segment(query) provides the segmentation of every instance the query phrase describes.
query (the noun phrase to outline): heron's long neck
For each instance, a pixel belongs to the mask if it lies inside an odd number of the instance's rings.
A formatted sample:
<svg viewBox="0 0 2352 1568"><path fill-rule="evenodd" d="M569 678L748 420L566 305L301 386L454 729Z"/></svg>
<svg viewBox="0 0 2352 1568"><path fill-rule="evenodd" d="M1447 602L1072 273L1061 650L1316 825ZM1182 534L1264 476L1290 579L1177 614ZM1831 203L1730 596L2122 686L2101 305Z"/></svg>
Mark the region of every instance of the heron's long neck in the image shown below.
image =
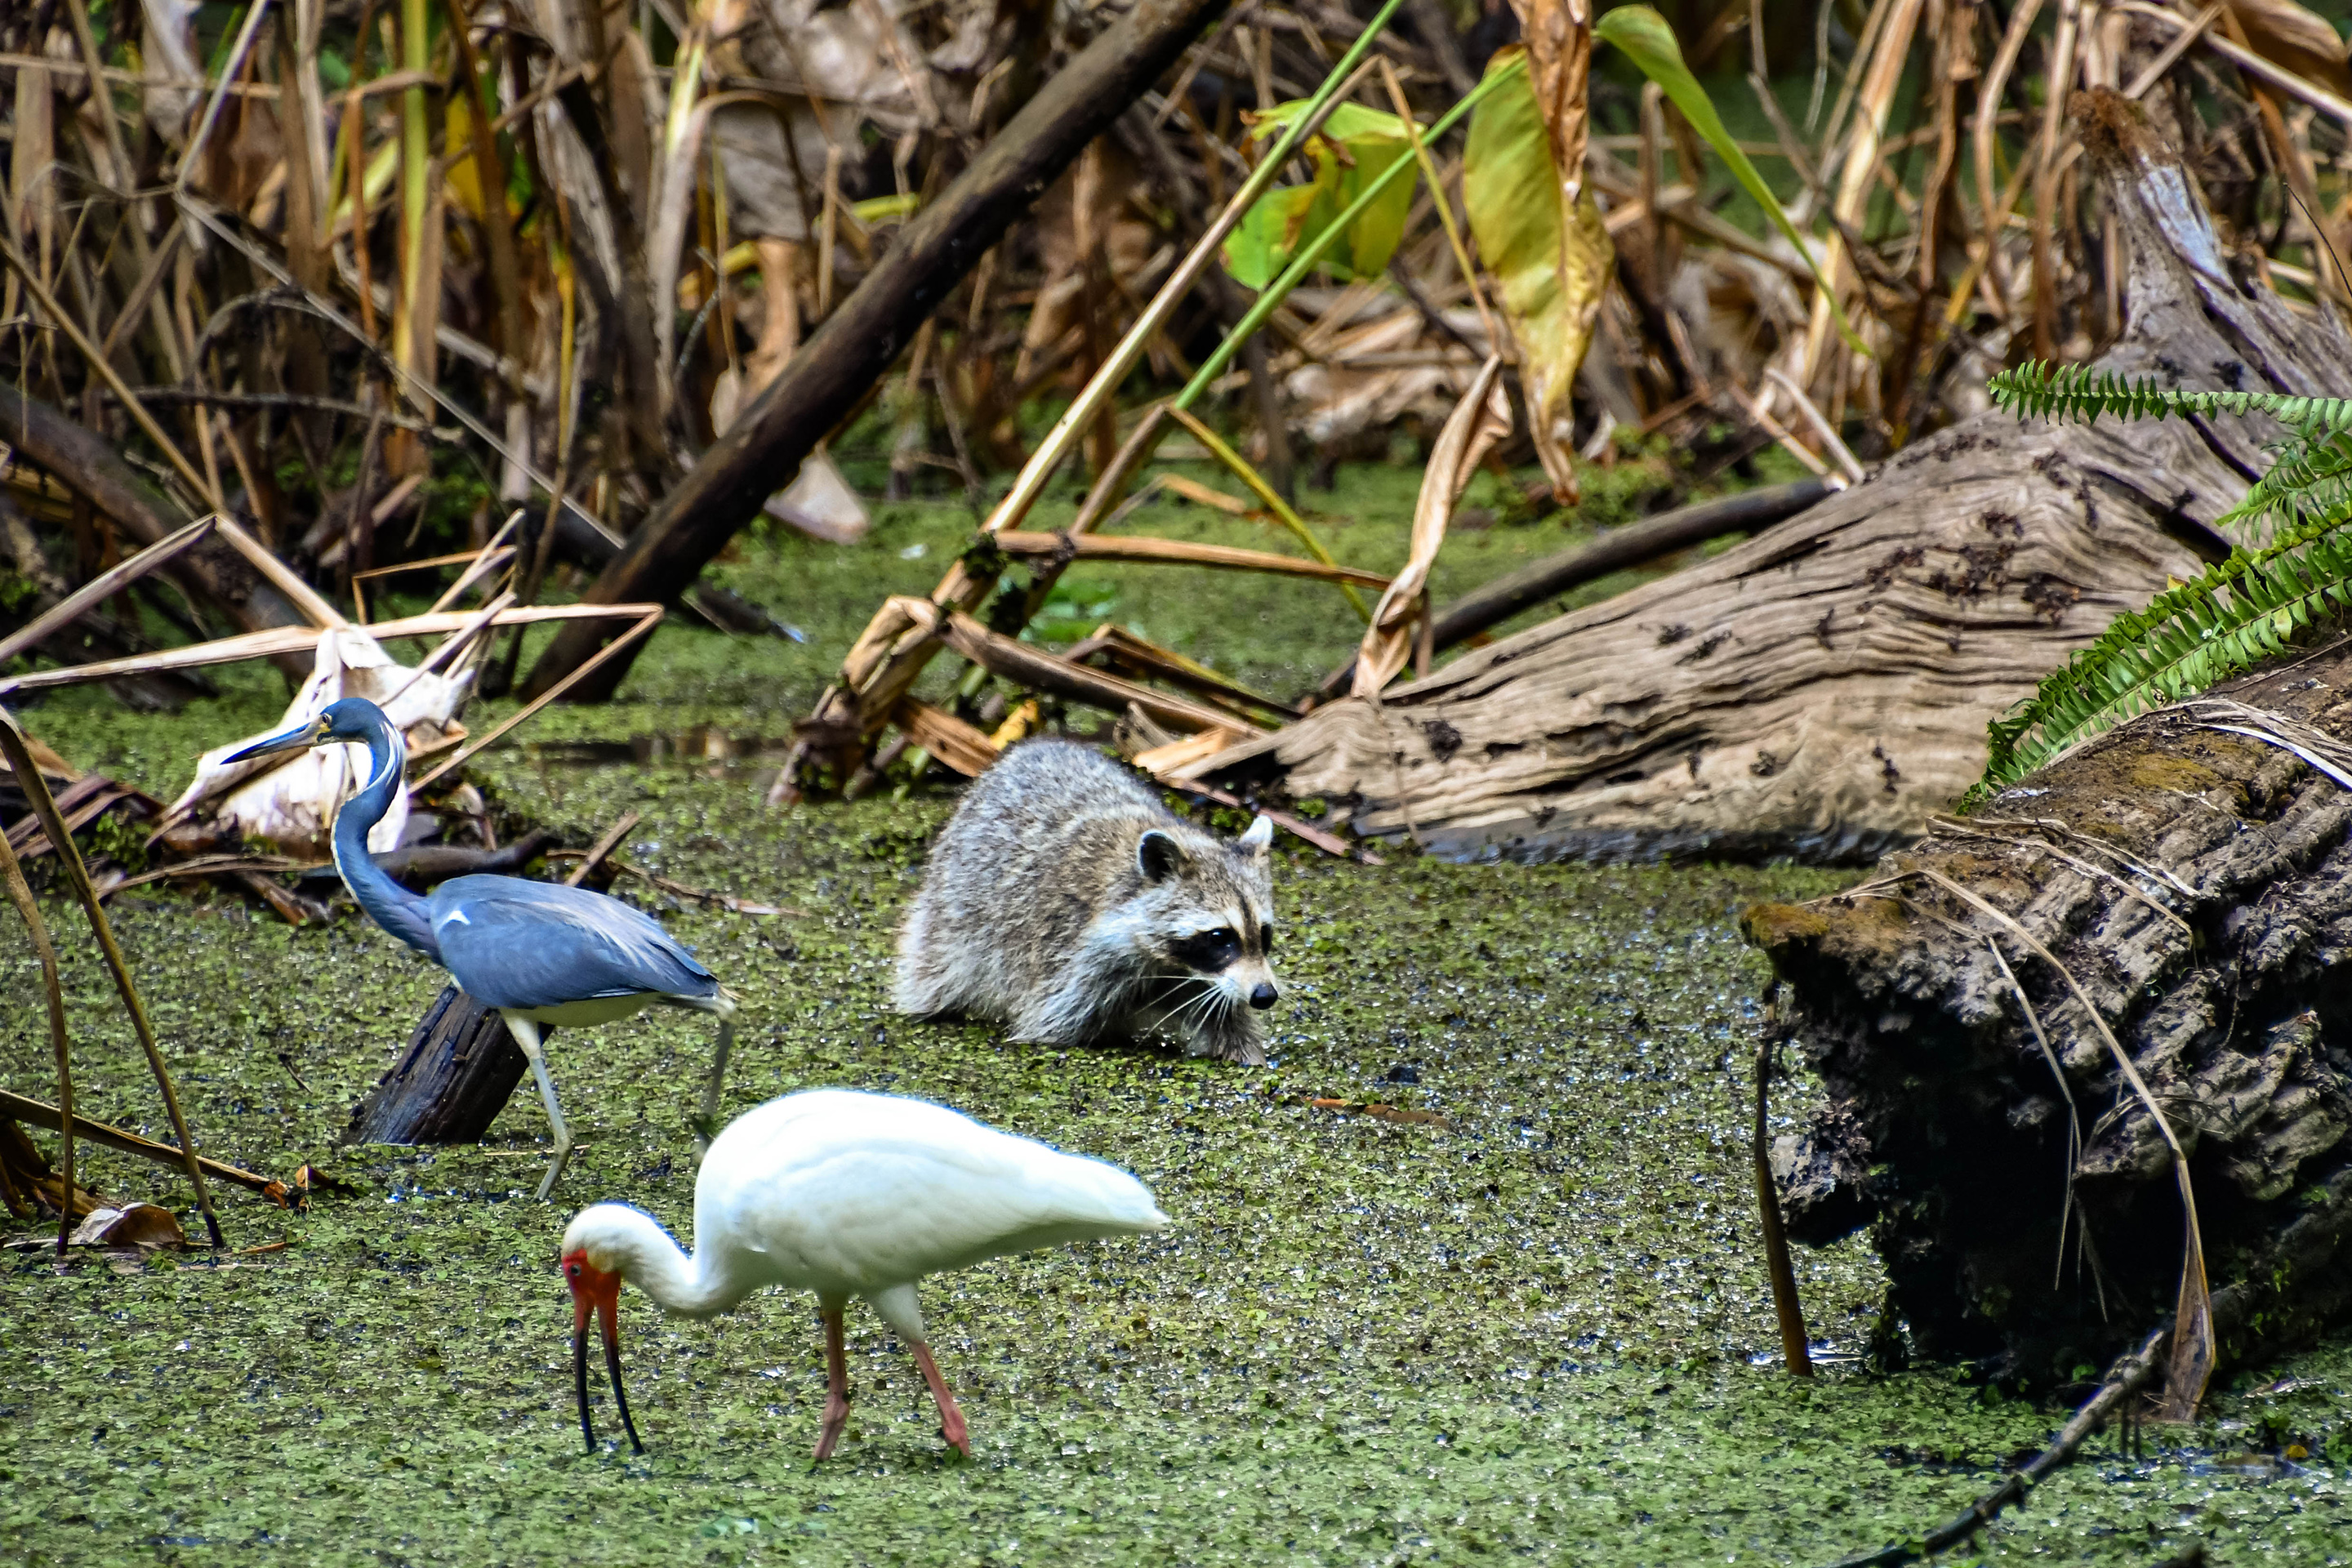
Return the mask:
<svg viewBox="0 0 2352 1568"><path fill-rule="evenodd" d="M402 784L405 760L404 742L389 721L380 720L366 737L372 770L366 784L340 808L331 833L332 854L340 873L355 899L380 927L438 962L440 955L424 900L410 892L373 863L367 847L367 835L386 814Z"/></svg>
<svg viewBox="0 0 2352 1568"><path fill-rule="evenodd" d="M729 1309L750 1293L751 1287L731 1279L717 1254L688 1255L661 1226L641 1211L615 1205L611 1244L621 1258L620 1273L667 1311L683 1316L704 1319Z"/></svg>

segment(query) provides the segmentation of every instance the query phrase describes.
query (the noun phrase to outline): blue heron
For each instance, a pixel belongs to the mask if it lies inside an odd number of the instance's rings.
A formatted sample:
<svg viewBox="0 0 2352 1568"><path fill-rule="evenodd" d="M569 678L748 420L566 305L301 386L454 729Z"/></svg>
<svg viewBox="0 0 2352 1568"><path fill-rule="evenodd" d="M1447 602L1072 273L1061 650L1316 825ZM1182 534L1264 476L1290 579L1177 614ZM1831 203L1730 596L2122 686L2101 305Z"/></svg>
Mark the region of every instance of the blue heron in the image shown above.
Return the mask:
<svg viewBox="0 0 2352 1568"><path fill-rule="evenodd" d="M366 744L372 763L369 779L336 815L331 839L333 858L346 887L377 925L446 968L461 990L499 1014L529 1062L553 1131L554 1155L536 1195L546 1200L572 1147L546 1063L539 1026L590 1026L630 1016L654 1003L696 1009L719 1017L719 1039L698 1121L713 1126L730 1048L736 998L655 920L623 902L590 889L487 873L453 878L420 899L372 860L365 841L401 788L406 756L404 739L375 703L351 697L328 705L318 716L244 749L227 762L345 741Z"/></svg>

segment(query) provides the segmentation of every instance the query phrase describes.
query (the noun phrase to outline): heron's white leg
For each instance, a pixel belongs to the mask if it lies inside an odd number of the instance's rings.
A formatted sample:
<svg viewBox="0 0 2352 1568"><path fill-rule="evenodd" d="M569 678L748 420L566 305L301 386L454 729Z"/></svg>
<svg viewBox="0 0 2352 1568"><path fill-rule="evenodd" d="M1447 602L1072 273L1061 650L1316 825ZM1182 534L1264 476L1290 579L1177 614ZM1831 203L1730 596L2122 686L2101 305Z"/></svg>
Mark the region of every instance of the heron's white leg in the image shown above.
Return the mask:
<svg viewBox="0 0 2352 1568"><path fill-rule="evenodd" d="M733 1045L732 1006L719 1015L719 1019L718 1041L709 1077L703 1097L698 1123L696 1142L698 1154L707 1151L710 1141L716 1134L723 1083Z"/></svg>
<svg viewBox="0 0 2352 1568"><path fill-rule="evenodd" d="M564 1167L572 1146L548 1068L537 1024L518 1013L501 1009L501 1015L510 1033L526 1058L535 1079L552 1129L553 1157L535 1195L539 1201L545 1201Z"/></svg>
<svg viewBox="0 0 2352 1568"><path fill-rule="evenodd" d="M819 1463L830 1457L845 1426L849 1413L849 1396L844 1339L844 1300L828 1301L820 1297L820 1318L824 1328L827 1365L828 1388L820 1441L814 1456Z"/></svg>

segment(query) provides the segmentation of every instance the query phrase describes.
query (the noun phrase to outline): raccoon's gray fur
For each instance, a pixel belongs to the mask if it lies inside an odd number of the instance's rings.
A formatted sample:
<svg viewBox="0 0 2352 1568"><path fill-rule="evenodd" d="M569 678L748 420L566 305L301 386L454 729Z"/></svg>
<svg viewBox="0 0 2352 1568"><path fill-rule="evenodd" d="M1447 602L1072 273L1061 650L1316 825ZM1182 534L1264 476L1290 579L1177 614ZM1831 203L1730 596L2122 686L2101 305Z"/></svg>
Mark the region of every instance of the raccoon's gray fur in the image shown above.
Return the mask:
<svg viewBox="0 0 2352 1568"><path fill-rule="evenodd" d="M1260 1014L1278 994L1268 955L1273 937L1270 866L1271 823L1262 816L1232 843L1176 818L1143 783L1094 750L1071 742L1041 739L1013 747L971 786L931 849L924 883L900 931L895 1002L900 1012L921 1016L959 1014L1009 1022L1015 1040L1069 1046L1165 1030L1181 1038L1191 1052L1254 1066L1265 1060Z"/></svg>

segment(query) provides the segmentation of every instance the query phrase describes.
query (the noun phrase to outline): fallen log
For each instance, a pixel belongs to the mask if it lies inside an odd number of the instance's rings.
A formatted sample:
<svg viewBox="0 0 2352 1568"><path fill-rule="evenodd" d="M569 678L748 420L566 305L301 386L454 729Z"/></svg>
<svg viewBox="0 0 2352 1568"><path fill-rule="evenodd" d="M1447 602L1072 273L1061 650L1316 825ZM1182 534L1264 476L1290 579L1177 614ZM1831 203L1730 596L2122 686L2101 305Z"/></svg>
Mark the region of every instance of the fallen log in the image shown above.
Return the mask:
<svg viewBox="0 0 2352 1568"><path fill-rule="evenodd" d="M420 1020L401 1057L353 1110L342 1142L403 1145L472 1143L482 1138L521 1079L528 1064L497 1010L487 1008L454 985L446 986ZM553 1031L542 1025L542 1038Z"/></svg>
<svg viewBox="0 0 2352 1568"><path fill-rule="evenodd" d="M1790 991L1782 1025L1827 1091L1822 1109L1773 1152L1790 1235L1818 1244L1868 1225L1889 1277L1889 1310L1931 1358L1981 1357L2029 1382L2065 1382L2075 1365L2105 1360L2142 1324L2170 1319L2183 1260L2184 1209L2158 1111L2187 1154L2224 1363L2254 1360L2352 1313L2352 1016L2339 977L2352 946L2352 644L2138 719L2000 794L1973 819L1948 818L1859 888L1801 906L1759 905L1741 922ZM2129 1084L2089 1006L2149 1089Z"/></svg>
<svg viewBox="0 0 2352 1568"><path fill-rule="evenodd" d="M1138 100L1226 4L1228 0L1139 0L1050 78L936 200L927 205L857 288L652 511L585 595L593 602L673 599L797 471L802 461L896 360L921 322L1018 216L1033 205L1066 165ZM522 689L525 697L541 695L587 661L608 638L594 628L562 630L536 661ZM625 675L632 657L625 652L572 689L573 700L607 700Z"/></svg>
<svg viewBox="0 0 2352 1568"><path fill-rule="evenodd" d="M87 501L140 546L154 546L187 526L191 520L149 485L98 435L46 404L12 388L0 388L0 438L15 447L16 458L40 468ZM180 582L195 602L213 608L247 633L308 625L296 605L219 538L205 538L175 556L162 570ZM311 660L300 654L273 653L272 661L297 679L309 673Z"/></svg>
<svg viewBox="0 0 2352 1568"><path fill-rule="evenodd" d="M2266 465L2264 421L2144 422L2060 429L1988 413L1915 443L1858 484L1703 564L1473 651L1416 683L1320 707L1299 724L1234 748L1203 775L1235 790L1323 798L1361 835L1407 836L1448 857L1621 858L1677 854L1780 856L1861 862L1914 836L1925 813L1948 804L1982 770L1986 723L2115 617L2227 551L2209 525ZM2130 249L2127 332L2098 364L2167 383L2338 392L2352 343L2330 318L2302 319L2267 289L2237 282L2179 161L2119 95L2095 92L2074 101L2105 202Z"/></svg>
<svg viewBox="0 0 2352 1568"><path fill-rule="evenodd" d="M553 842L555 837L546 830L535 830L509 844L494 849L448 845L415 845L372 858L379 868L414 890L422 891L455 877L478 874L519 875Z"/></svg>

